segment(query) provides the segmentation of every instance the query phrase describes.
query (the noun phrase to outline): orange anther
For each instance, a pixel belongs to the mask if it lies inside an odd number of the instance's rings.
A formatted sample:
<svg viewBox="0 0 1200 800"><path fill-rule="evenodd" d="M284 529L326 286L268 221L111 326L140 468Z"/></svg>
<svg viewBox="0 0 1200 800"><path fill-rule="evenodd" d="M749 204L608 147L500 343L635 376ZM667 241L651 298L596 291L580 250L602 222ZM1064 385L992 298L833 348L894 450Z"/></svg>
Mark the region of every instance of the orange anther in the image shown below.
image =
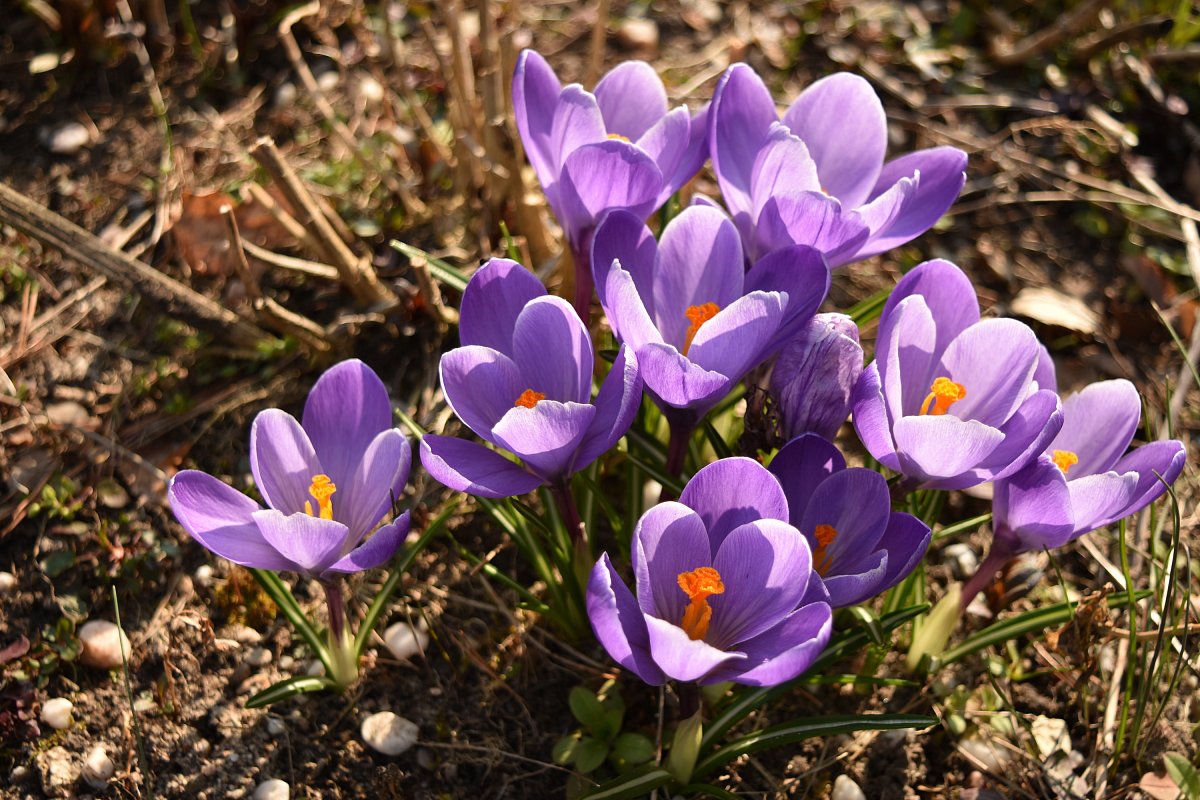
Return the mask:
<svg viewBox="0 0 1200 800"><path fill-rule="evenodd" d="M953 381L943 376L935 379L930 388L930 393L925 399L920 410L920 415L945 415L952 404L966 397L967 392L964 386Z"/></svg>
<svg viewBox="0 0 1200 800"><path fill-rule="evenodd" d="M514 403L514 407L534 408L538 403L546 398L545 394L527 388L518 398Z"/></svg>
<svg viewBox="0 0 1200 800"><path fill-rule="evenodd" d="M719 573L716 569L709 567L701 567L690 572L680 573L677 578L678 585L687 595L690 602L684 613L681 626L692 640L703 639L707 632L712 614L712 609L707 600L709 596L723 593L725 589Z"/></svg>
<svg viewBox="0 0 1200 800"><path fill-rule="evenodd" d="M700 305L689 306L684 313L690 323L686 333L684 345L682 352L686 357L694 338L703 324L710 320L720 312L721 308L715 303L710 302Z"/></svg>

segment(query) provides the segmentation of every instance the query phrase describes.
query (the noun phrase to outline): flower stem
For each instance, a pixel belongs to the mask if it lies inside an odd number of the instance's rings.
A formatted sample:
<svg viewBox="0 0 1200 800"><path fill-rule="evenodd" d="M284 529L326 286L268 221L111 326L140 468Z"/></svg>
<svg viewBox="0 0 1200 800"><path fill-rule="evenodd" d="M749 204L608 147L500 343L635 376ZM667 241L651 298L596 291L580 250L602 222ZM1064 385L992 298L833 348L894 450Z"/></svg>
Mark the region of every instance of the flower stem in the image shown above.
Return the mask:
<svg viewBox="0 0 1200 800"><path fill-rule="evenodd" d="M591 235L586 235L581 246L571 246L571 254L575 265L574 308L585 326L589 326L592 298L595 286L590 263L590 245Z"/></svg>
<svg viewBox="0 0 1200 800"><path fill-rule="evenodd" d="M990 551L975 573L963 586L960 604L960 609L965 610L979 593L985 589L1008 561L1017 555L998 538L993 541Z"/></svg>
<svg viewBox="0 0 1200 800"><path fill-rule="evenodd" d="M666 473L673 478L679 478L683 470L685 459L694 425L681 424L671 420L670 425L670 432L665 467Z"/></svg>
<svg viewBox="0 0 1200 800"><path fill-rule="evenodd" d="M904 476L898 481L890 485L890 492L891 500L896 504L903 503L907 496L919 486L919 481L913 477Z"/></svg>
<svg viewBox="0 0 1200 800"><path fill-rule="evenodd" d="M325 593L329 618L329 633L333 672L329 677L337 683L339 687L347 687L357 676L357 661L353 649L353 645L348 629L346 612L340 584L332 580L321 580L321 585Z"/></svg>
<svg viewBox="0 0 1200 800"><path fill-rule="evenodd" d="M588 540L586 526L582 519L567 480L559 484L552 484L550 490L576 550L580 550L580 544L586 547Z"/></svg>
<svg viewBox="0 0 1200 800"><path fill-rule="evenodd" d="M700 694L698 684L693 681L680 681L677 685L676 689L679 700L679 720L686 720L695 715L700 709Z"/></svg>

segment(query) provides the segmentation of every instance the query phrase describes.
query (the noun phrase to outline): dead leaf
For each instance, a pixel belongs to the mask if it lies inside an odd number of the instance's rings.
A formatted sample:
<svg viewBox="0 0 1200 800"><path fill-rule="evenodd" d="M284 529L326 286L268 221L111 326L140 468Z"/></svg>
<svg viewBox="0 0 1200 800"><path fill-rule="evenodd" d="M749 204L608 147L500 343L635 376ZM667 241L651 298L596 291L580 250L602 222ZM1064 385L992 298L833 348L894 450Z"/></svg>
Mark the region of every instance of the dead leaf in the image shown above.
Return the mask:
<svg viewBox="0 0 1200 800"><path fill-rule="evenodd" d="M1139 780L1139 788L1154 800L1179 800L1181 793L1179 788L1169 775L1161 775L1154 773L1147 773Z"/></svg>
<svg viewBox="0 0 1200 800"><path fill-rule="evenodd" d="M233 274L235 266L229 242L226 224L220 213L222 207L229 206L233 208L239 231L245 240L268 249L295 246L295 242L269 211L251 199L238 205L232 196L222 192L208 191L193 193L184 191L182 198L182 208L180 216L172 229L180 257L199 275L221 276ZM251 270L263 270L262 265L252 260ZM286 207L282 200L276 199L280 204Z"/></svg>
<svg viewBox="0 0 1200 800"><path fill-rule="evenodd" d="M1049 287L1023 288L1012 301L1011 308L1013 313L1045 324L1064 328L1088 335L1097 335L1100 331L1100 317L1079 299Z"/></svg>

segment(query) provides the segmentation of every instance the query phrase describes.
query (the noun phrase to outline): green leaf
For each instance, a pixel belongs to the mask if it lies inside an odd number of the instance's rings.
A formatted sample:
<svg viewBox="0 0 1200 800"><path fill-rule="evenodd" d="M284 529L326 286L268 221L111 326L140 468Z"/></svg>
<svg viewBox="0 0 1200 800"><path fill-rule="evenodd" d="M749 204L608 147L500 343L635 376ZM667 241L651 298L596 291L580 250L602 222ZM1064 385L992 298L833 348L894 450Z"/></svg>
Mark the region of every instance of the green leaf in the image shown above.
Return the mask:
<svg viewBox="0 0 1200 800"><path fill-rule="evenodd" d="M885 288L851 307L847 313L858 326L862 327L878 318L891 292L891 288Z"/></svg>
<svg viewBox="0 0 1200 800"><path fill-rule="evenodd" d="M658 768L648 768L603 784L582 797L586 800L631 800L648 796L650 792L667 784L672 780L671 774L664 769Z"/></svg>
<svg viewBox="0 0 1200 800"><path fill-rule="evenodd" d="M706 419L703 423L703 430L718 459L731 457L733 454L728 445L720 434L710 420Z"/></svg>
<svg viewBox="0 0 1200 800"><path fill-rule="evenodd" d="M693 775L703 776L740 756L762 750L796 743L813 737L824 737L864 730L893 730L928 727L937 723L936 717L906 714L865 714L861 715L838 715L808 718L761 730L735 740L704 758L696 766Z"/></svg>
<svg viewBox="0 0 1200 800"><path fill-rule="evenodd" d="M458 269L418 248L397 240L392 240L389 245L411 259L422 258L426 261L433 276L447 286L460 292L464 291L468 281L468 277Z"/></svg>
<svg viewBox="0 0 1200 800"><path fill-rule="evenodd" d="M50 578L55 578L74 566L76 562L75 554L69 550L60 550L50 554L40 562L40 568L45 575Z"/></svg>
<svg viewBox="0 0 1200 800"><path fill-rule="evenodd" d="M873 644L881 646L886 643L886 632L880 627L878 618L871 610L864 606L857 605L846 609L847 613L857 619Z"/></svg>
<svg viewBox="0 0 1200 800"><path fill-rule="evenodd" d="M1169 775L1179 788L1185 800L1200 800L1200 775L1193 764L1183 755L1173 752L1168 752L1163 755L1165 767Z"/></svg>
<svg viewBox="0 0 1200 800"><path fill-rule="evenodd" d="M335 671L331 653L328 647L299 606L290 589L276 573L260 569L249 569L252 575L306 642L325 668L326 675L333 675Z"/></svg>
<svg viewBox="0 0 1200 800"><path fill-rule="evenodd" d="M594 771L607 759L609 749L606 743L590 737L585 737L580 740L574 750L573 760L577 770L585 774Z"/></svg>
<svg viewBox="0 0 1200 800"><path fill-rule="evenodd" d="M604 741L609 742L621 731L625 709L625 705L620 695L615 693L608 696L602 701L603 709L603 723L602 730L595 733Z"/></svg>
<svg viewBox="0 0 1200 800"><path fill-rule="evenodd" d="M572 760L575 750L581 739L581 733L577 731L559 739L554 746L552 753L552 759L553 763L564 766Z"/></svg>
<svg viewBox="0 0 1200 800"><path fill-rule="evenodd" d="M678 790L674 796L689 797L705 797L714 798L717 800L741 800L740 796L721 788L710 784L698 783L691 783Z"/></svg>
<svg viewBox="0 0 1200 800"><path fill-rule="evenodd" d="M620 759L626 763L632 765L642 764L654 758L655 754L655 747L653 742L647 737L641 734L629 732L619 735L613 745L613 753Z"/></svg>
<svg viewBox="0 0 1200 800"><path fill-rule="evenodd" d="M303 675L292 677L274 684L251 697L246 703L246 707L251 709L264 707L300 694L322 691L336 688L336 684L332 679L322 676L314 676Z"/></svg>
<svg viewBox="0 0 1200 800"><path fill-rule="evenodd" d="M569 693L569 706L572 713L579 722L590 732L595 736L602 738L605 725L605 709L599 699L589 690L580 686L576 686Z"/></svg>

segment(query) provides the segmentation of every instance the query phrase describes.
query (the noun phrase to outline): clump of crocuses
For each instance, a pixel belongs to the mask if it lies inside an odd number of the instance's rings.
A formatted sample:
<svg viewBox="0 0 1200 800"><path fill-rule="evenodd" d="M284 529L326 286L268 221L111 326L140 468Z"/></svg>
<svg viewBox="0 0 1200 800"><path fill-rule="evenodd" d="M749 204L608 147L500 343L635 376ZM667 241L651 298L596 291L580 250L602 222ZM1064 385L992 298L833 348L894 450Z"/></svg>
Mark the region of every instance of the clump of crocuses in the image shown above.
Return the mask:
<svg viewBox="0 0 1200 800"><path fill-rule="evenodd" d="M253 421L250 440L250 466L257 489L267 507L212 476L196 470L182 470L172 479L167 493L173 511L184 529L202 546L238 565L270 571L292 571L321 582L329 604L331 649L336 673L328 677L343 687L356 675L338 575L372 569L388 562L404 542L410 525L407 511L380 527L407 483L412 455L406 437L392 425L392 410L387 391L375 372L358 360L348 360L331 368L320 377L307 397L301 421L278 409L263 410Z"/></svg>

